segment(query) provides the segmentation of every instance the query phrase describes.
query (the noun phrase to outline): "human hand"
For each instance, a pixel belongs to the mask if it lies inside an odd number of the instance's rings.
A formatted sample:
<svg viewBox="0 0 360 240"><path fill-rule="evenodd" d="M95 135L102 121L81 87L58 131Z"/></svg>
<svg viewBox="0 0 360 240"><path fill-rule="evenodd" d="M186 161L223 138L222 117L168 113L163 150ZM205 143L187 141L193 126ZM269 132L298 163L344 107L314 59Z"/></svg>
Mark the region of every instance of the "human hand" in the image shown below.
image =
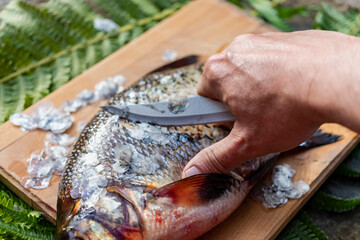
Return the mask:
<svg viewBox="0 0 360 240"><path fill-rule="evenodd" d="M198 94L221 101L236 118L232 131L225 139L201 151L186 166L183 173L183 177L201 173L214 172L228 173L243 162L249 159L271 153L284 151L293 148L310 137L323 122L328 121L343 122L334 116L344 103L338 103L332 102L332 97L340 96L339 79L354 79L357 75L346 66L351 58L352 50L344 50L343 45L356 43L359 51L358 39L339 33L320 31L305 31L290 33L269 33L258 35L242 35L238 37L225 49L220 53L213 56L206 62L201 80L198 84ZM360 62L357 57L357 64Z"/></svg>

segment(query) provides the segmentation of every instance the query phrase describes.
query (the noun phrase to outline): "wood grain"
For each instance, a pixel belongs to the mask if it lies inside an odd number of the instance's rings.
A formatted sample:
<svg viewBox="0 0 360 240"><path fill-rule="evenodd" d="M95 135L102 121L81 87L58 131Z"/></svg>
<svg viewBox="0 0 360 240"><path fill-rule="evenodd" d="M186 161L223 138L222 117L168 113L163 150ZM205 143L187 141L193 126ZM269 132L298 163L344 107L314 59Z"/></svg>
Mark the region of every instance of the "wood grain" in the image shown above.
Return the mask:
<svg viewBox="0 0 360 240"><path fill-rule="evenodd" d="M257 19L251 17L237 8L226 2L218 0L198 0L191 3L141 36L85 72L25 111L28 114L45 101L52 101L57 108L66 100L73 99L82 89L93 89L95 84L108 77L118 74L123 74L128 80L126 87L148 72L164 64L161 55L165 50L170 49L176 50L180 57L192 54L209 56L228 43L238 35L246 33L260 33L276 30ZM280 161L289 162L298 172L294 178L302 179L311 184L311 192L300 200L290 202L284 207L270 211L263 208L250 198L228 219L201 239L259 239L274 238L292 217L348 153L356 142L357 138L356 134L338 125L325 125L325 129L343 135L343 140L334 144L301 153L284 156ZM54 176L48 188L43 190L25 189L20 185L21 178L27 175L26 166L26 160L32 152L42 150L45 132L39 130L25 133L7 122L0 126L0 180L34 208L43 212L46 218L55 224L57 191L59 176ZM77 122L88 121L96 113L101 102L90 105L74 114L75 122L69 133L75 135Z"/></svg>

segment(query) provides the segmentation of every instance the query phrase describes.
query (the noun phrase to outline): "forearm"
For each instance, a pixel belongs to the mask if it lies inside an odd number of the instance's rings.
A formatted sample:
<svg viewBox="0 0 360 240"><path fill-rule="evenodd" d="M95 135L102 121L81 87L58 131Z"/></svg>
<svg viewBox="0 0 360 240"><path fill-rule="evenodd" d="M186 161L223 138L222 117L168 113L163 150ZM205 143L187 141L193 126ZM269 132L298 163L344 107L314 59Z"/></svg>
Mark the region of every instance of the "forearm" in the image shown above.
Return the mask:
<svg viewBox="0 0 360 240"><path fill-rule="evenodd" d="M342 42L338 40L338 44L329 45L325 43L318 49L313 50L313 57L309 59L308 63L316 66L317 71L308 74L313 74L306 77L307 81L302 101L312 109L314 120L322 122L334 122L339 123L357 132L360 132L360 38L342 35L334 33L336 38L342 38ZM332 51L334 54L328 54L324 59L322 52Z"/></svg>

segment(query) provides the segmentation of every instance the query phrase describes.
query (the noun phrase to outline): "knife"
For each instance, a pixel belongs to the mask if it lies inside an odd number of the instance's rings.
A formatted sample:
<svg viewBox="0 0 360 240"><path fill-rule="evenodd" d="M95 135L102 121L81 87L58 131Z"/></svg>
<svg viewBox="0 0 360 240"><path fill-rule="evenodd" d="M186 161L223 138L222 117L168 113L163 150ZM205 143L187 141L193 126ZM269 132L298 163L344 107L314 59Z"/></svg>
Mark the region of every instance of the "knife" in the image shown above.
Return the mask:
<svg viewBox="0 0 360 240"><path fill-rule="evenodd" d="M125 105L113 105L99 106L104 110L110 112L111 114L118 115L122 118L137 122L145 122L163 126L176 126L193 125L213 123L232 121L235 121L235 117L226 109L225 105L220 102L201 96L196 96L173 101L158 102L145 104Z"/></svg>

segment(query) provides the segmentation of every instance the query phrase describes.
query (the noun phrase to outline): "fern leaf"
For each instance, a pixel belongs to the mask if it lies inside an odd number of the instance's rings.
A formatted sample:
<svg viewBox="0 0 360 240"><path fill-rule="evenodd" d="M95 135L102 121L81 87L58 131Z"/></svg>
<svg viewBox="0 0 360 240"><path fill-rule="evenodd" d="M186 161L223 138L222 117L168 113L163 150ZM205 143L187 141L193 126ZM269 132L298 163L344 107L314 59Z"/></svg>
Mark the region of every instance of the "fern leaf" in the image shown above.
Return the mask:
<svg viewBox="0 0 360 240"><path fill-rule="evenodd" d="M329 194L320 191L315 194L311 203L314 207L325 210L329 211L340 212L348 211L353 209L359 205L360 203L360 199L344 199L337 197L335 197Z"/></svg>
<svg viewBox="0 0 360 240"><path fill-rule="evenodd" d="M98 31L94 29L93 25L92 20L86 19L86 16L83 16L78 13L73 7L73 6L68 3L58 0L53 0L43 5L45 9L46 9L52 14L57 17L57 18L62 19L67 23L68 28L81 34L81 36L88 39L95 36L98 32Z"/></svg>
<svg viewBox="0 0 360 240"><path fill-rule="evenodd" d="M61 56L63 57L58 58L55 62L51 68L53 69L51 82L50 91L53 91L57 89L69 81L71 76L71 60L70 58L66 56Z"/></svg>
<svg viewBox="0 0 360 240"><path fill-rule="evenodd" d="M312 220L305 211L303 211L297 215L287 226L278 237L277 240L324 240L329 238L314 224Z"/></svg>
<svg viewBox="0 0 360 240"><path fill-rule="evenodd" d="M163 9L169 8L173 5L172 4L169 0L150 0L152 3L160 9L162 10Z"/></svg>
<svg viewBox="0 0 360 240"><path fill-rule="evenodd" d="M279 16L276 10L272 6L270 1L266 0L247 0L247 1L251 6L253 8L257 11L260 16L276 27L283 31L287 32L291 31L291 27L281 18Z"/></svg>
<svg viewBox="0 0 360 240"><path fill-rule="evenodd" d="M148 0L133 0L133 1L141 10L146 16L151 16L156 14L160 12L160 9L150 1Z"/></svg>
<svg viewBox="0 0 360 240"><path fill-rule="evenodd" d="M82 60L84 59L84 55L83 51L75 51L70 54L71 56L71 78L72 78L79 75L80 74L84 71L86 70L86 63Z"/></svg>
<svg viewBox="0 0 360 240"><path fill-rule="evenodd" d="M342 212L350 210L354 208L360 204L360 183L359 181L339 176L332 176L322 187L314 196L311 201L311 205L317 208L329 211Z"/></svg>
<svg viewBox="0 0 360 240"><path fill-rule="evenodd" d="M90 22L94 20L96 18L102 16L92 10L90 6L83 0L75 0L77 1L71 0L50 0L50 2L59 3L64 4L71 7L71 9L83 18Z"/></svg>
<svg viewBox="0 0 360 240"><path fill-rule="evenodd" d="M5 236L5 239L14 239L35 240L50 240L54 239L54 232L47 232L42 230L36 229L31 229L24 228L19 224L15 224L13 223L11 224L0 221L0 228L2 233L1 235Z"/></svg>
<svg viewBox="0 0 360 240"><path fill-rule="evenodd" d="M101 0L93 0L101 10L105 12L108 16L118 24L121 26L135 21L128 12L122 9L120 3L122 1L112 0L105 1Z"/></svg>
<svg viewBox="0 0 360 240"><path fill-rule="evenodd" d="M300 240L317 240L328 239L322 231L318 228L316 226L311 219L306 213L307 212L302 212L290 222L286 228L280 235L277 239L280 240L296 239Z"/></svg>
<svg viewBox="0 0 360 240"><path fill-rule="evenodd" d="M85 61L85 65L86 69L89 68L97 63L101 58L101 57L100 53L98 49L98 45L91 45L86 48L86 51L85 56L86 54Z"/></svg>
<svg viewBox="0 0 360 240"><path fill-rule="evenodd" d="M39 100L48 94L51 83L51 76L47 69L39 68L34 71L26 75L21 75L18 77L9 81L0 84L0 112L1 120L7 120L10 114L21 111L26 107L35 102ZM29 102L31 98L31 103Z"/></svg>
<svg viewBox="0 0 360 240"><path fill-rule="evenodd" d="M9 115L21 110L37 101L52 91L58 88L122 46L138 36L164 18L170 15L183 5L176 3L170 9L166 9L150 17L138 20L130 19L132 23L121 27L117 34L107 34L96 32L92 32L93 28L88 19L81 16L79 9L75 10L68 0L52 0L54 3L43 4L43 9L39 9L20 1L15 1L8 6L0 13L0 17L8 19L2 24L2 29L9 29L4 34L0 35L0 40L12 47L6 48L8 52L0 50L0 66L2 77L0 81L0 123L8 119ZM157 6L148 0L132 1L133 13L142 11L142 16L157 12ZM66 28L70 33L61 39L54 36L49 39L46 27L41 28L40 20L45 22L48 17L51 23L47 28L54 27L55 32L58 25L65 24ZM74 25L78 21L83 22L79 26L89 27L89 32L79 33L82 40L74 46L66 37L73 38L71 31L75 31L78 27ZM18 43L24 38L30 39L28 43L35 46L36 51L31 52L31 46L25 51L21 44L12 44L11 39L16 39L19 34ZM54 2L60 2L65 10L55 11ZM74 15L78 20L69 17L66 21L67 15L66 10ZM28 57L21 58L21 53ZM37 51L39 56L33 58ZM35 28L36 23L40 24L39 27ZM142 7L137 5L144 2ZM24 68L17 69L24 64ZM24 15L18 19L18 15ZM31 58L33 62L28 63ZM100 2L105 4L105 0Z"/></svg>
<svg viewBox="0 0 360 240"><path fill-rule="evenodd" d="M314 28L341 32L352 35L356 35L356 36L360 35L360 14L355 10L351 10L347 12L343 13L340 12L334 8L324 3L323 3L315 18L314 24Z"/></svg>
<svg viewBox="0 0 360 240"><path fill-rule="evenodd" d="M66 24L44 10L41 10L27 3L19 1L11 1L6 7L0 14L0 17L5 24L9 24L24 30L31 36L38 38L40 42L46 43L45 46L48 46L56 52L64 48L69 44L74 44L82 38L78 33L66 28Z"/></svg>
<svg viewBox="0 0 360 240"><path fill-rule="evenodd" d="M336 171L340 174L343 175L350 177L360 177L360 150L358 146L345 160L338 168Z"/></svg>
<svg viewBox="0 0 360 240"><path fill-rule="evenodd" d="M31 56L32 60L37 60L45 57L49 54L43 46L38 45L33 42L32 38L29 38L25 32L19 29L8 24L5 24L1 29L0 33L1 35L1 39L11 39L11 41L13 45L18 47L22 54L28 52Z"/></svg>
<svg viewBox="0 0 360 240"><path fill-rule="evenodd" d="M42 218L42 215L38 212L31 209L28 205L15 195L8 189L4 185L0 183L0 239L3 238L8 240L11 239L52 239L54 234L55 228Z"/></svg>

